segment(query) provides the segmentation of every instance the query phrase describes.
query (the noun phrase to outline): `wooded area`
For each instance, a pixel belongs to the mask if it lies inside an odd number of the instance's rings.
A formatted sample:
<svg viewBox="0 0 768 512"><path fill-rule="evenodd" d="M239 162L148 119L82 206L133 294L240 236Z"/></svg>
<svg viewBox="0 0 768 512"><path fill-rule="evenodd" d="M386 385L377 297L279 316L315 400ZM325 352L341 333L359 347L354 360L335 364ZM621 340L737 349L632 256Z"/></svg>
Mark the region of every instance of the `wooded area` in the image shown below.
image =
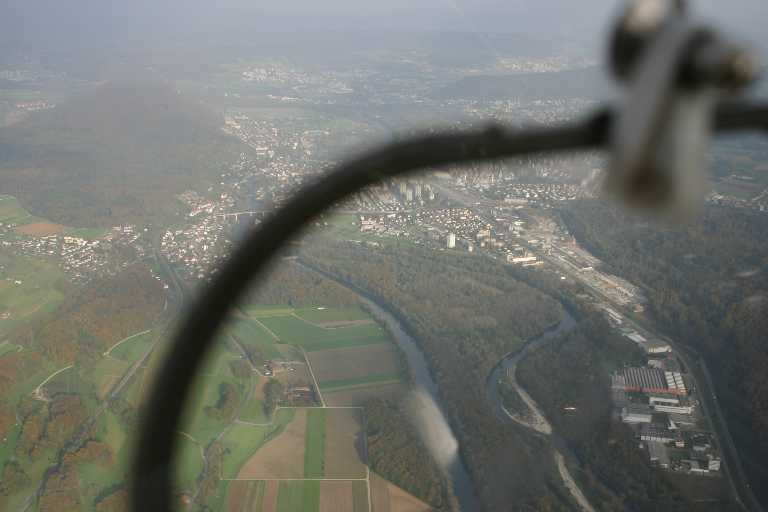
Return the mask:
<svg viewBox="0 0 768 512"><path fill-rule="evenodd" d="M224 164L237 158L244 146L220 130L223 121L210 111L163 85L131 83L107 83L16 125L0 129L0 192L16 196L33 214L70 226L112 226L125 223L140 223L173 220L182 207L173 197L188 188L204 189L215 184Z"/></svg>
<svg viewBox="0 0 768 512"><path fill-rule="evenodd" d="M665 226L651 220L638 218L596 201L580 201L562 210L562 217L575 237L597 256L604 260L615 273L644 286L649 298L649 315L673 338L694 348L703 354L716 381L716 389L735 441L753 482L768 481L768 390L768 271L768 224L763 213L723 207L707 207L700 218L683 225ZM768 500L768 488L752 485L758 495Z"/></svg>
<svg viewBox="0 0 768 512"><path fill-rule="evenodd" d="M456 255L405 245L370 247L351 243L314 240L301 255L315 265L354 283L390 306L419 342L438 385L444 407L462 448L461 453L469 468L485 510L507 510L510 503L564 509L570 502L556 469L548 442L517 427L499 422L485 396L485 381L490 370L504 355L518 347L523 339L540 332L560 318L561 308L559 304L536 290L512 278L505 270L505 266L486 258Z"/></svg>
<svg viewBox="0 0 768 512"><path fill-rule="evenodd" d="M582 320L577 327L527 356L518 366L518 381L543 408L557 435L563 438L579 460L583 471L580 476L582 487L593 505L603 510L670 511L689 511L692 506L676 494L662 472L651 467L646 453L639 449L633 433L622 423L611 419L610 372L626 363L644 363L641 352L635 344L612 330L600 313L594 313ZM576 410L563 410L569 406Z"/></svg>

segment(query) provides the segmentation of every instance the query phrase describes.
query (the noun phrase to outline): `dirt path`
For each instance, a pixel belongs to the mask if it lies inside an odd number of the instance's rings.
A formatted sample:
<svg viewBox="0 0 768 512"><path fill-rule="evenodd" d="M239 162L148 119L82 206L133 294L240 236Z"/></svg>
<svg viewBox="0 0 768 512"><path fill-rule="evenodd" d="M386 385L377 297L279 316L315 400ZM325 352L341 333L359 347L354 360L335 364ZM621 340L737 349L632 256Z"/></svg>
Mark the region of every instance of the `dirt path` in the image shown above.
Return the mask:
<svg viewBox="0 0 768 512"><path fill-rule="evenodd" d="M565 485L582 510L588 512L595 512L595 511L574 480L567 467L563 455L559 452L555 452L555 457L560 475Z"/></svg>

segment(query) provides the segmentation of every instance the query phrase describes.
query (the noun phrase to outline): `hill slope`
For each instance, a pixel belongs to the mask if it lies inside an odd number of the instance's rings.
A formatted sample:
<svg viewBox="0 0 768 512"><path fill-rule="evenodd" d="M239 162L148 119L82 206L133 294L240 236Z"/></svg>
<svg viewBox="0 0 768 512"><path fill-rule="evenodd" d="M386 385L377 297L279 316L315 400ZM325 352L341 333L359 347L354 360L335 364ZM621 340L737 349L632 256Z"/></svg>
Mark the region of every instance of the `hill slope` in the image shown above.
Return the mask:
<svg viewBox="0 0 768 512"><path fill-rule="evenodd" d="M214 114L164 86L107 83L50 111L42 112L21 123L0 130L0 192L14 195L34 214L73 226L106 225L168 218L178 206L171 196L188 188L214 182L222 164L240 153L238 142L220 131L221 120Z"/></svg>

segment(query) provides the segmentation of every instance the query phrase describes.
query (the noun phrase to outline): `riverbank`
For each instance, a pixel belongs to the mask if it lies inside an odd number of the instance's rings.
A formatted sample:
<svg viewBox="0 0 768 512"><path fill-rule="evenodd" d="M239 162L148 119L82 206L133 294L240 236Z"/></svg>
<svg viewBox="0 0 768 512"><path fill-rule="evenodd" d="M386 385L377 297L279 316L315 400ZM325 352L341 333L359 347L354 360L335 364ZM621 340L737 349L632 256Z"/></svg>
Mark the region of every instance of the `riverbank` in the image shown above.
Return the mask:
<svg viewBox="0 0 768 512"><path fill-rule="evenodd" d="M437 386L431 374L424 356L417 342L406 328L403 321L381 301L357 286L337 276L299 260L293 262L304 269L317 273L342 285L355 293L374 318L385 326L405 356L413 384L413 391L408 398L411 410L415 416L415 422L426 445L432 455L449 477L456 497L462 510L468 512L480 510L480 503L476 493L473 482L459 452L459 445L441 405Z"/></svg>

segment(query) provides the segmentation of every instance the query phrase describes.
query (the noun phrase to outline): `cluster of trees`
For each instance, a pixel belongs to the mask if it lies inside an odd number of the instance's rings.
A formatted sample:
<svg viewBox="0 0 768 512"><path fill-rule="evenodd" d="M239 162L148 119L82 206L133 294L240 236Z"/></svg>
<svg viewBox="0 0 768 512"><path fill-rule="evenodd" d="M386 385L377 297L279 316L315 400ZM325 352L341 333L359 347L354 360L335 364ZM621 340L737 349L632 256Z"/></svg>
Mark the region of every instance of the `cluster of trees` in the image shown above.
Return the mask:
<svg viewBox="0 0 768 512"><path fill-rule="evenodd" d="M269 379L264 386L264 397L263 408L266 415L270 418L284 393L284 387L282 383L276 379Z"/></svg>
<svg viewBox="0 0 768 512"><path fill-rule="evenodd" d="M34 214L68 225L81 226L111 226L122 223L140 223L174 219L182 204L168 200L183 190L191 188L203 190L216 182L222 163L236 159L243 148L239 141L226 135L219 129L222 123L218 116L163 85L128 83L107 83L26 120L0 130L0 171L4 192L14 195Z"/></svg>
<svg viewBox="0 0 768 512"><path fill-rule="evenodd" d="M30 482L21 475L28 464L38 464L43 457L55 456L73 438L78 437L84 443L79 448L64 455L59 469L47 479L40 503L40 508L53 507L53 501L60 488L76 477L76 468L86 461L110 465L113 455L107 445L97 440L94 432L81 430L88 426L95 390L92 382L85 380L81 370L100 357L105 349L124 337L147 328L162 311L164 294L160 284L145 267L137 264L124 270L116 276L97 280L70 293L55 311L40 318L37 322L20 325L12 334L14 340L25 347L25 351L8 353L0 359L0 391L8 391L8 396L0 406L0 434L5 435L16 419L20 420L21 430L14 447L18 470L13 464L2 469L8 476L1 492L7 495L17 493ZM51 401L40 401L25 395L17 402L11 402L13 387L25 377L38 372L45 366L47 359L55 369L76 362L76 368L67 371L62 378L48 383L45 392ZM136 411L124 399L110 403L110 409L117 414L129 428L134 428ZM79 507L80 499L76 494L62 497L61 511L68 506ZM30 474L30 479L43 477Z"/></svg>
<svg viewBox="0 0 768 512"><path fill-rule="evenodd" d="M161 285L144 266L135 265L127 268L118 275L97 280L67 296L54 313L39 323L25 326L14 334L23 345L40 347L44 355L58 364L70 364L75 361L85 362L101 356L104 350L121 339L147 328L163 310L164 294Z"/></svg>
<svg viewBox="0 0 768 512"><path fill-rule="evenodd" d="M38 502L38 509L42 512L77 512L82 510L84 505L79 486L79 480L77 468L72 465L62 465L59 469L50 475L47 480L43 491Z"/></svg>
<svg viewBox="0 0 768 512"><path fill-rule="evenodd" d="M768 377L765 370L768 366L768 271L768 220L759 212L721 207L707 207L699 219L681 226L662 226L654 222L637 218L597 201L579 201L562 210L562 218L577 239L608 264L612 271L644 286L649 299L649 311L660 327L676 339L699 351L708 362L736 444L746 462L746 469L756 481L764 481L768 476ZM754 485L756 493L766 492Z"/></svg>
<svg viewBox="0 0 768 512"><path fill-rule="evenodd" d="M423 500L437 510L456 510L448 492L449 484L412 425L410 418L402 403L389 399L378 398L368 401L365 405L368 456L372 470L387 477L396 485Z"/></svg>
<svg viewBox="0 0 768 512"><path fill-rule="evenodd" d="M204 409L205 414L210 417L219 420L228 420L233 417L240 401L240 397L235 386L227 382L222 382L219 386L219 396L216 403L211 406L206 406Z"/></svg>
<svg viewBox="0 0 768 512"><path fill-rule="evenodd" d="M327 279L316 273L303 269L291 262L283 262L274 268L270 274L261 282L255 284L247 301L265 304L287 304L295 307L323 305L332 306L350 306L359 304L356 295L346 288L331 280Z"/></svg>
<svg viewBox="0 0 768 512"><path fill-rule="evenodd" d="M18 461L12 460L6 463L2 471L2 476L0 479L0 496L6 497L21 488L22 488L30 483L30 478Z"/></svg>
<svg viewBox="0 0 768 512"><path fill-rule="evenodd" d="M389 306L418 341L436 380L444 407L462 448L461 453L471 473L484 508L488 510L508 510L511 504L536 507L542 496L550 496L548 502L568 507L568 492L563 488L547 442L513 426L499 422L486 398L486 379L493 366L506 354L519 347L522 340L541 332L561 318L560 304L511 276L502 264L481 256L471 257L438 252L405 244L372 248L357 244L317 239L303 249L302 257L315 266L347 280Z"/></svg>
<svg viewBox="0 0 768 512"><path fill-rule="evenodd" d="M0 436L5 437L16 421L16 414L15 409L17 404L10 399L9 392L13 387L19 383L21 376L30 375L34 374L42 368L43 360L39 352L28 352L14 352L8 353L0 357L0 398Z"/></svg>
<svg viewBox="0 0 768 512"><path fill-rule="evenodd" d="M551 422L556 434L562 437L575 454L582 466L582 488L588 495L592 504L608 510L690 510L690 505L677 495L663 474L650 466L647 454L638 449L633 433L621 423L611 419L610 373L625 363L644 363L643 355L634 343L613 331L601 314L594 313L581 321L577 327L528 355L518 366L518 380L540 405Z"/></svg>

